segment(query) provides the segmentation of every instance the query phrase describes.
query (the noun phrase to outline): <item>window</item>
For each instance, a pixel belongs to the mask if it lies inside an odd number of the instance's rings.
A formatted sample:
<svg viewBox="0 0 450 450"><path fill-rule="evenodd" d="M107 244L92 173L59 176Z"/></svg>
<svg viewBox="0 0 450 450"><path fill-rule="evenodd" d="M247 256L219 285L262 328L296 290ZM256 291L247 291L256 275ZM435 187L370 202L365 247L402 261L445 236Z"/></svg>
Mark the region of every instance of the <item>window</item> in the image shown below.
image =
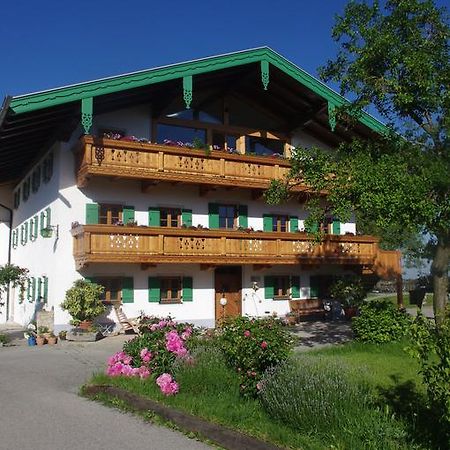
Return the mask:
<svg viewBox="0 0 450 450"><path fill-rule="evenodd" d="M99 208L99 219L98 223L101 224L114 225L122 221L123 217L123 207L120 205L111 205L101 204Z"/></svg>
<svg viewBox="0 0 450 450"><path fill-rule="evenodd" d="M19 187L14 193L14 209L17 209L19 207L21 198L21 191Z"/></svg>
<svg viewBox="0 0 450 450"><path fill-rule="evenodd" d="M122 296L122 278L116 277L106 277L104 278L96 278L95 283L102 285L105 289L104 293L102 297L102 301L109 303L120 303Z"/></svg>
<svg viewBox="0 0 450 450"><path fill-rule="evenodd" d="M160 227L172 227L174 228L181 227L182 215L181 209L171 208L160 208Z"/></svg>
<svg viewBox="0 0 450 450"><path fill-rule="evenodd" d="M165 278L160 278L160 303L180 303L182 296L182 282L181 277L169 277Z"/></svg>
<svg viewBox="0 0 450 450"><path fill-rule="evenodd" d="M237 206L231 205L219 205L218 209L219 215L219 228L233 229L237 228L238 210Z"/></svg>
<svg viewBox="0 0 450 450"><path fill-rule="evenodd" d="M289 297L290 291L290 277L288 276L275 276L273 278L274 294L274 298L284 298Z"/></svg>
<svg viewBox="0 0 450 450"><path fill-rule="evenodd" d="M43 164L43 180L45 183L49 182L52 176L53 172L53 152L50 152L48 156L44 159Z"/></svg>
<svg viewBox="0 0 450 450"><path fill-rule="evenodd" d="M275 156L284 155L284 141L279 140L275 139L263 138L251 136L246 136L246 154L267 155L273 155Z"/></svg>
<svg viewBox="0 0 450 450"><path fill-rule="evenodd" d="M39 165L33 172L32 177L32 192L35 193L38 191L40 185L41 177L41 169Z"/></svg>
<svg viewBox="0 0 450 450"><path fill-rule="evenodd" d="M22 197L23 201L27 201L29 197L30 193L31 178L27 178L24 182L22 188Z"/></svg>
<svg viewBox="0 0 450 450"><path fill-rule="evenodd" d="M157 143L163 144L167 140L175 143L179 141L183 143L193 143L195 139L202 141L204 143L206 143L206 129L200 129L173 125L163 124L157 124Z"/></svg>
<svg viewBox="0 0 450 450"><path fill-rule="evenodd" d="M279 232L288 232L289 230L289 217L285 215L274 215L273 218L272 227L272 231Z"/></svg>

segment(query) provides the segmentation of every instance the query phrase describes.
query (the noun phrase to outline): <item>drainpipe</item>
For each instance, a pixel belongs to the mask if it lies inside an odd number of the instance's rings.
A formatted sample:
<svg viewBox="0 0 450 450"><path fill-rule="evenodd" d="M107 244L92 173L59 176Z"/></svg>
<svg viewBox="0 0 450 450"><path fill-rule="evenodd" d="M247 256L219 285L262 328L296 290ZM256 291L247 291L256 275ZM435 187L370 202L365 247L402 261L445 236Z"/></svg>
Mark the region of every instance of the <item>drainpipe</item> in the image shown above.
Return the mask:
<svg viewBox="0 0 450 450"><path fill-rule="evenodd" d="M5 209L9 212L9 233L8 254L8 262L7 260L8 266L11 262L11 255L12 233L12 226L13 210L5 205L4 205L0 203L0 207L4 208ZM7 320L9 319L10 297L10 290L9 285L7 290L6 309L6 316Z"/></svg>

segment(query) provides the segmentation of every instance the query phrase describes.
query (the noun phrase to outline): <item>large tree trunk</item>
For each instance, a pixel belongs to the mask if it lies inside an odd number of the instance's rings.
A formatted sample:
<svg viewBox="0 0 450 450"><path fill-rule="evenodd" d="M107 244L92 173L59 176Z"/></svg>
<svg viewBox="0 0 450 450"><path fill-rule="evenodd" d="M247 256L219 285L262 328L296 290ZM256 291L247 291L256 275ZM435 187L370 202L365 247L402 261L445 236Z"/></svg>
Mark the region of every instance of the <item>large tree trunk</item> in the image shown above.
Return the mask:
<svg viewBox="0 0 450 450"><path fill-rule="evenodd" d="M437 326L441 324L444 317L445 308L446 308L448 300L448 275L450 256L450 243L448 239L444 238L439 238L438 241L435 254L431 268L431 272L433 279L433 285L434 295L433 299L435 319Z"/></svg>

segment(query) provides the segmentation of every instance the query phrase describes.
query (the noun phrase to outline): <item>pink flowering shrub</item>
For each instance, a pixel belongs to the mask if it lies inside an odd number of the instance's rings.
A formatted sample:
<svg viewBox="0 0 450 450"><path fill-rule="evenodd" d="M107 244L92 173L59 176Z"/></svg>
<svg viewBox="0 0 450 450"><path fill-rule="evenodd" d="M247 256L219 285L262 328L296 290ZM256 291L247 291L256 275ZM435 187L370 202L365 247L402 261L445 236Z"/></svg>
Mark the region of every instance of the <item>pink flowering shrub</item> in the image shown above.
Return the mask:
<svg viewBox="0 0 450 450"><path fill-rule="evenodd" d="M175 395L179 390L179 386L169 373L163 373L163 374L159 376L156 380L156 384L160 387L162 393L166 395L166 396Z"/></svg>
<svg viewBox="0 0 450 450"><path fill-rule="evenodd" d="M170 374L176 360L182 359L189 363L191 359L188 348L189 342L194 333L192 325L176 323L170 317L162 319L154 317L146 317L141 330L143 334L125 343L122 351L115 354L108 359L107 376L135 376L144 379L152 375L156 380L157 384L165 395L173 395L178 392L179 386Z"/></svg>
<svg viewBox="0 0 450 450"><path fill-rule="evenodd" d="M261 377L267 369L275 366L287 358L292 346L291 338L279 320L274 318L258 319L253 319L246 317L237 317L225 321L222 330L217 339L218 344L224 353L227 361L237 372L240 380L240 387L242 396L251 397L256 396L261 387Z"/></svg>

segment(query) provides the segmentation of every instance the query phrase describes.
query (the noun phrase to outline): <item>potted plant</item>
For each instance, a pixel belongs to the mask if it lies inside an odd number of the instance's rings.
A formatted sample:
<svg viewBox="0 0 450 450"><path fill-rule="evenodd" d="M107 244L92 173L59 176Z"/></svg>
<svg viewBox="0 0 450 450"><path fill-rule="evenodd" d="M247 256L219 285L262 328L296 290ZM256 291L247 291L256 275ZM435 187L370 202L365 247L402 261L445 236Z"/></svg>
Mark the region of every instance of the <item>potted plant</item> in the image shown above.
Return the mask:
<svg viewBox="0 0 450 450"><path fill-rule="evenodd" d="M48 344L51 345L55 345L57 342L57 338L53 332L50 332L48 337L47 340Z"/></svg>
<svg viewBox="0 0 450 450"><path fill-rule="evenodd" d="M86 280L76 280L72 287L66 291L65 299L61 304L61 308L69 312L73 319L70 323L84 330L88 330L92 324L94 319L105 311L106 308L101 299L104 291L104 287L98 284L90 282Z"/></svg>
<svg viewBox="0 0 450 450"><path fill-rule="evenodd" d="M9 339L7 335L3 334L0 333L0 347L2 347L9 343Z"/></svg>
<svg viewBox="0 0 450 450"><path fill-rule="evenodd" d="M37 346L42 346L46 343L46 339L44 335L40 334L39 333L36 337L36 342Z"/></svg>
<svg viewBox="0 0 450 450"><path fill-rule="evenodd" d="M66 330L63 330L59 332L58 336L60 340L66 340L67 332Z"/></svg>
<svg viewBox="0 0 450 450"><path fill-rule="evenodd" d="M37 330L38 331L38 335L40 335L47 339L50 335L50 329L46 326L39 326Z"/></svg>
<svg viewBox="0 0 450 450"><path fill-rule="evenodd" d="M340 278L333 283L330 288L330 294L333 299L340 302L345 313L345 317L349 319L357 315L358 309L366 296L366 291L360 278L354 277L349 278Z"/></svg>
<svg viewBox="0 0 450 450"><path fill-rule="evenodd" d="M24 334L24 338L27 339L28 346L35 346L36 344L36 328L35 324L31 323L27 326L26 332L25 330Z"/></svg>

